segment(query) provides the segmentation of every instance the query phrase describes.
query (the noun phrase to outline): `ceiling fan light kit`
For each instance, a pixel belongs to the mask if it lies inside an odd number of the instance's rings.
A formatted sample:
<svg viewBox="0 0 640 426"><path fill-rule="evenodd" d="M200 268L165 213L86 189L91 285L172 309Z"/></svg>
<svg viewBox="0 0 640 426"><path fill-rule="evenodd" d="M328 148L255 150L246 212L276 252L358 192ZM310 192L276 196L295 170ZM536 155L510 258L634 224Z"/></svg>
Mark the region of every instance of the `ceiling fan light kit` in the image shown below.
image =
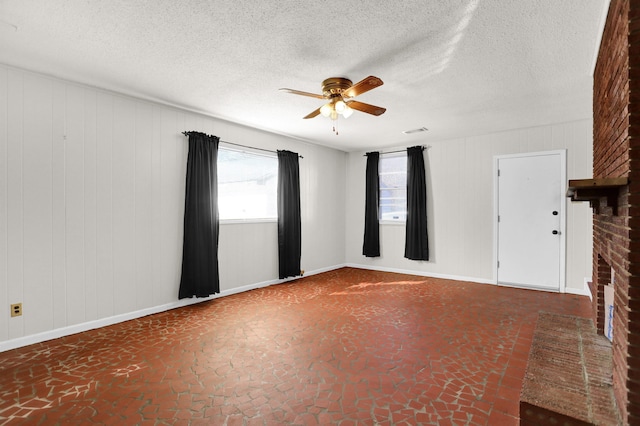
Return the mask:
<svg viewBox="0 0 640 426"><path fill-rule="evenodd" d="M336 101L334 97L332 100L324 105L320 109L320 113L322 116L331 118L332 120L336 120L338 117L338 115L342 115L345 119L352 115L353 109L348 106L342 99Z"/></svg>
<svg viewBox="0 0 640 426"><path fill-rule="evenodd" d="M329 101L319 108L313 111L303 118L306 119L313 118L319 115L330 118L332 121L336 121L341 114L346 119L356 110L377 116L383 114L387 109L380 107L356 101L353 98L357 96L384 84L380 78L374 76L370 76L353 85L351 80L341 77L333 77L326 79L322 82L322 95L286 88L280 89L289 93L321 99ZM339 134L333 126L334 133Z"/></svg>

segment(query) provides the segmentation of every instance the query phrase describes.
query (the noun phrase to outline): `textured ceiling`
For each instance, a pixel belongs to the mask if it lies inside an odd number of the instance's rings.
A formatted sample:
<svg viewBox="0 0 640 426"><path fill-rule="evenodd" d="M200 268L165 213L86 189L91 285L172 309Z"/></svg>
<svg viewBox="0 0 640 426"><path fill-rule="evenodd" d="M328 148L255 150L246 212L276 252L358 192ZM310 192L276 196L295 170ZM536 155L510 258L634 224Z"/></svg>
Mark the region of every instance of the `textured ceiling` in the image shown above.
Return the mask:
<svg viewBox="0 0 640 426"><path fill-rule="evenodd" d="M2 63L174 105L235 122L348 151L404 145L591 117L592 71L607 0L451 0L445 1L399 0L370 1L360 0L268 0L0 0L0 59ZM362 95L357 100L388 108L379 118L356 111L348 120L338 120L339 136L332 133L330 120L321 116L306 121L301 118L321 105L321 100L277 91L284 87L320 94L322 79L342 75L356 82L369 75L379 76L385 85ZM429 132L408 136L401 132L425 126Z"/></svg>

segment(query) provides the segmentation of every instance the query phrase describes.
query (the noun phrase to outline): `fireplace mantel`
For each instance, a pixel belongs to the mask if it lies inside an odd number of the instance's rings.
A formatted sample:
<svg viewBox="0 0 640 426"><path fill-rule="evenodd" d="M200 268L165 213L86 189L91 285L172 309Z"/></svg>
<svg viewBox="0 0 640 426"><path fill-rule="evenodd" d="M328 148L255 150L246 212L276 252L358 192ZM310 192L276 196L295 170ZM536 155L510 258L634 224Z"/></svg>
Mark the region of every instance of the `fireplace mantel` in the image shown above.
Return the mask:
<svg viewBox="0 0 640 426"><path fill-rule="evenodd" d="M588 201L593 209L595 214L599 214L601 209L603 200L607 200L605 206L611 207L613 211L613 215L617 215L619 189L627 185L630 180L626 177L618 178L583 179L577 180L569 180L567 193L567 197L574 201Z"/></svg>

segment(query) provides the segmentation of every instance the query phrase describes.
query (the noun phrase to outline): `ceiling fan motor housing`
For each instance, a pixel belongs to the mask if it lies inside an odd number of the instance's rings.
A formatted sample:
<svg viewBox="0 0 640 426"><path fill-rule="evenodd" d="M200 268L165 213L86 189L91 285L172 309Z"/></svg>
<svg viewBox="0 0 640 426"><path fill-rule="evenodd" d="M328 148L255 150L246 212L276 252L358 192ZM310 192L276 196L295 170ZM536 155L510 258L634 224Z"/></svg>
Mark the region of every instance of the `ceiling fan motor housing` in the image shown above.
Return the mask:
<svg viewBox="0 0 640 426"><path fill-rule="evenodd" d="M345 91L353 85L352 81L346 78L338 77L334 77L326 79L322 82L322 88L323 94L325 98L329 99L336 96L336 95L341 96L344 91Z"/></svg>

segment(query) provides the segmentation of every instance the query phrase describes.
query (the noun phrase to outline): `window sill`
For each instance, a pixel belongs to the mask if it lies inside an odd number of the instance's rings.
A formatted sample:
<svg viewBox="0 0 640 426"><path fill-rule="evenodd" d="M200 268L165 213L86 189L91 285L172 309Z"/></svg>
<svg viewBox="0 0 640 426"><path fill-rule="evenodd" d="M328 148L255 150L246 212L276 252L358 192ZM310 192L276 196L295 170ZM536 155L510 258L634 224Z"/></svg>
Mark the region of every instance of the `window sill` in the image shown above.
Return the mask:
<svg viewBox="0 0 640 426"><path fill-rule="evenodd" d="M225 219L219 221L220 225L227 225L246 224L269 223L277 223L277 219L273 218L265 219L261 219L254 218L250 219Z"/></svg>
<svg viewBox="0 0 640 426"><path fill-rule="evenodd" d="M379 223L381 225L387 225L402 226L406 225L406 221L404 220L398 220L394 221L386 220L380 220Z"/></svg>

